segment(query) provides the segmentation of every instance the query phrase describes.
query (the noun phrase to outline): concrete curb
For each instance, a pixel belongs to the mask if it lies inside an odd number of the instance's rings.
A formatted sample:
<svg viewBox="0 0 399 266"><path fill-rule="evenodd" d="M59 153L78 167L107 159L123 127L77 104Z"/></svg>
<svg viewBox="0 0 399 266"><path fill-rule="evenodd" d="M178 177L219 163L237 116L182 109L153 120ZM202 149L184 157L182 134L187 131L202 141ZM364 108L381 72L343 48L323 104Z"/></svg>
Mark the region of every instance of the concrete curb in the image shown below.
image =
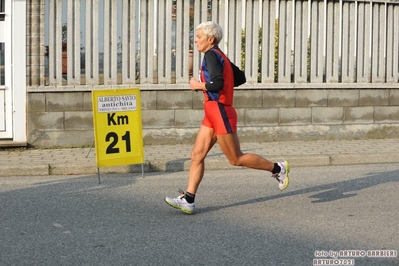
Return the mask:
<svg viewBox="0 0 399 266"><path fill-rule="evenodd" d="M331 156L331 165L339 165L360 164L369 164L398 163L399 161L399 151L396 155L391 153L387 154L340 154L342 155Z"/></svg>
<svg viewBox="0 0 399 266"><path fill-rule="evenodd" d="M39 165L12 165L4 166L0 168L0 175L1 177L8 176L42 176L49 175L49 165L47 164L41 164Z"/></svg>
<svg viewBox="0 0 399 266"><path fill-rule="evenodd" d="M339 165L369 164L399 163L399 154L387 154L381 153L379 154L351 154L329 155L288 156L284 158L289 160L292 167L334 166ZM25 165L11 165L0 168L0 177L13 176L35 176L58 175L92 175L97 174L97 166L94 164L84 164L57 163L53 164ZM146 161L143 165L144 172L166 172L189 171L190 167L190 160L187 158L168 161L164 160L160 160ZM230 165L225 156L219 157L210 157L205 160L206 170L222 170L237 169L237 167ZM100 174L119 173L142 173L142 165L124 165L126 166L105 167L100 169ZM279 157L275 156L267 158L271 161L277 161L282 159Z"/></svg>

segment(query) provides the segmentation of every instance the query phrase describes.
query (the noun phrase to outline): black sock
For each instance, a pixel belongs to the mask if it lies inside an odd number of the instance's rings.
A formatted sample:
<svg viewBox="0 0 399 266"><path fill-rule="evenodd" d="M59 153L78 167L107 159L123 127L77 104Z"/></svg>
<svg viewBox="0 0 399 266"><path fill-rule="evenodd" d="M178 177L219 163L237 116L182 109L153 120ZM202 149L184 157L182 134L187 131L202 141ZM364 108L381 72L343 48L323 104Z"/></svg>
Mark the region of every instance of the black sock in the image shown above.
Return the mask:
<svg viewBox="0 0 399 266"><path fill-rule="evenodd" d="M277 164L279 163L274 163L274 167L272 171L272 174L279 173L280 173L281 169L281 167Z"/></svg>
<svg viewBox="0 0 399 266"><path fill-rule="evenodd" d="M187 202L190 203L194 203L195 195L196 194L192 194L188 192L185 192L185 196L184 196Z"/></svg>

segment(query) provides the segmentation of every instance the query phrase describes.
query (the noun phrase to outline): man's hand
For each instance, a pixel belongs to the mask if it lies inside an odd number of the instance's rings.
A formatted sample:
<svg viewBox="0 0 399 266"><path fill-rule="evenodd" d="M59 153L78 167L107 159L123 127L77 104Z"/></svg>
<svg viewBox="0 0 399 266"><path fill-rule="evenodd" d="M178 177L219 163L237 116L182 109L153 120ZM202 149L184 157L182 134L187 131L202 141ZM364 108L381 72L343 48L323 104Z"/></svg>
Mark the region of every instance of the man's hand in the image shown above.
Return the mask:
<svg viewBox="0 0 399 266"><path fill-rule="evenodd" d="M205 84L200 82L196 79L193 76L190 80L189 86L190 84L190 89L196 91L201 90L205 90Z"/></svg>

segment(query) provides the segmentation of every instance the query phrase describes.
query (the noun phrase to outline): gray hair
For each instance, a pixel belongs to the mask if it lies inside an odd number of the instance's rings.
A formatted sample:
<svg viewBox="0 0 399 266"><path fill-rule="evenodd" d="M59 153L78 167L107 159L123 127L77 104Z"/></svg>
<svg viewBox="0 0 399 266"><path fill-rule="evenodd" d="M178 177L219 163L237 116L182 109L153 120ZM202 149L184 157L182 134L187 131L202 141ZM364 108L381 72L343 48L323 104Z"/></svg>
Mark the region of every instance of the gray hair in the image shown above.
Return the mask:
<svg viewBox="0 0 399 266"><path fill-rule="evenodd" d="M217 46L223 37L223 31L221 27L216 23L211 21L205 21L207 22L203 22L197 26L196 30L202 30L204 34L208 37L212 37L212 35L215 39L215 43Z"/></svg>

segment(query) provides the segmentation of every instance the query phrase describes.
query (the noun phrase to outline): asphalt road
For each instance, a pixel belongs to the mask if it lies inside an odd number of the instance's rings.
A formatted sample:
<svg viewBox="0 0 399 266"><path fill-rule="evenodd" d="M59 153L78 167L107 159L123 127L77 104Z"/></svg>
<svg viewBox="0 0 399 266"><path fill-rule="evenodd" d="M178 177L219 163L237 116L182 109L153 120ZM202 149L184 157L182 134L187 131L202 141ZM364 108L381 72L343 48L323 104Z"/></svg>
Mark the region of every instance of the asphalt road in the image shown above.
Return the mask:
<svg viewBox="0 0 399 266"><path fill-rule="evenodd" d="M290 187L284 192L279 191L277 182L264 172L249 169L241 170L207 171L196 198L197 212L191 216L170 207L163 201L163 197L178 195L177 188L185 188L188 172L164 173L146 173L143 179L140 174L118 175L101 175L102 184L98 184L96 175L86 176L0 177L0 265L181 265L324 265L315 263L336 263L341 258L343 265L399 265L398 211L399 195L399 164L323 167L307 167L292 169ZM383 258L370 256L378 254L396 257ZM333 251L340 252L337 258Z"/></svg>

